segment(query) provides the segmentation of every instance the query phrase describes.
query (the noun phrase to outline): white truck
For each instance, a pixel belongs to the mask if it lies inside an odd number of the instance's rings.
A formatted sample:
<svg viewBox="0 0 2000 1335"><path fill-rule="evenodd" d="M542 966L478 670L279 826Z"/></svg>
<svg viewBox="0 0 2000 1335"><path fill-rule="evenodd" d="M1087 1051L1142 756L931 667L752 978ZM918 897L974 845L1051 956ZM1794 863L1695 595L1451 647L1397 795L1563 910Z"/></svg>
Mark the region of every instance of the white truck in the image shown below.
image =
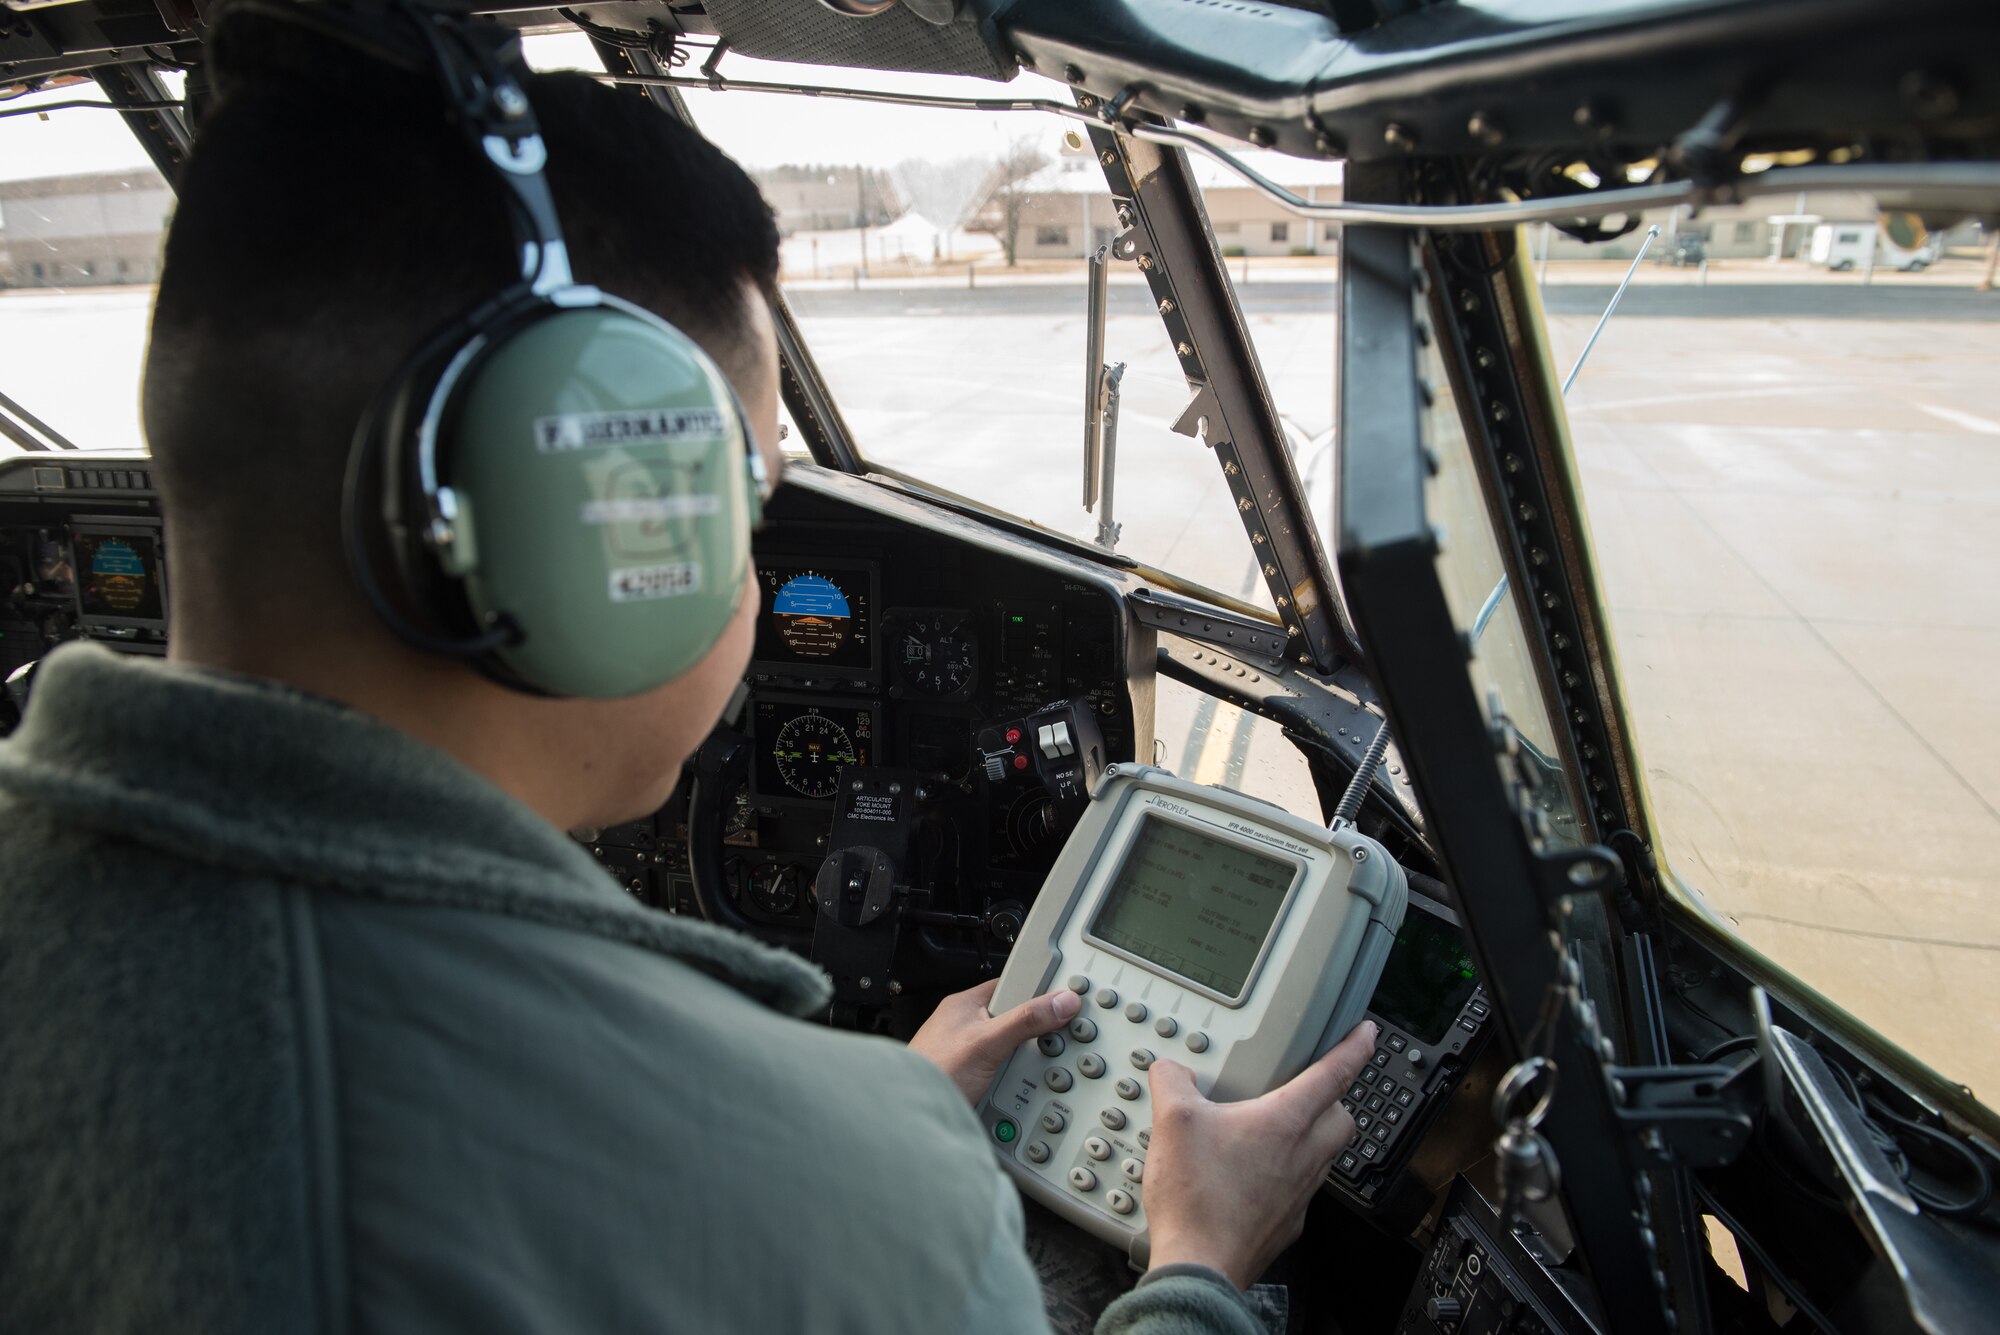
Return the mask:
<svg viewBox="0 0 2000 1335"><path fill-rule="evenodd" d="M1930 234L1913 214L1885 215L1878 223L1854 222L1822 223L1815 229L1809 253L1811 261L1837 272L1870 267L1879 267L1889 267L1911 272L1922 270L1938 258L1942 248L1942 236Z"/></svg>

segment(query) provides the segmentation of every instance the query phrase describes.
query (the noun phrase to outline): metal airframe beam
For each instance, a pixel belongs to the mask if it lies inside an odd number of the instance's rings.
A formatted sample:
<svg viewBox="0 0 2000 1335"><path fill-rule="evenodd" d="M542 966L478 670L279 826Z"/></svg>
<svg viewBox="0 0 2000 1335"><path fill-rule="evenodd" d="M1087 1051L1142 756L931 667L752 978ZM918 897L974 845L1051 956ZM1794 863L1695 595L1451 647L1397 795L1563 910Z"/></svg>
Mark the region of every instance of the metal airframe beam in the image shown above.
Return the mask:
<svg viewBox="0 0 2000 1335"><path fill-rule="evenodd" d="M1602 1075L1602 1057L1573 1015L1577 979L1566 972L1555 944L1562 861L1534 853L1506 790L1437 570L1437 548L1425 501L1425 411L1418 382L1418 338L1453 338L1420 308L1427 283L1409 233L1358 227L1344 234L1342 301L1340 553L1344 586L1395 736L1409 765L1449 882L1456 886L1474 953L1515 1051L1548 1055L1564 1073L1542 1128L1564 1160L1563 1193L1582 1254L1600 1292L1615 1305L1614 1330L1666 1335L1665 1278L1649 1240L1633 1152ZM1550 997L1563 999L1557 1023L1541 1023Z"/></svg>
<svg viewBox="0 0 2000 1335"><path fill-rule="evenodd" d="M1266 385L1185 154L1172 148L1138 141L1095 123L1089 134L1121 224L1129 230L1113 253L1131 253L1146 280L1191 392L1203 406L1202 437L1220 467L1280 619L1289 633L1287 661L1327 674L1358 655L1337 614L1338 598L1283 427Z"/></svg>

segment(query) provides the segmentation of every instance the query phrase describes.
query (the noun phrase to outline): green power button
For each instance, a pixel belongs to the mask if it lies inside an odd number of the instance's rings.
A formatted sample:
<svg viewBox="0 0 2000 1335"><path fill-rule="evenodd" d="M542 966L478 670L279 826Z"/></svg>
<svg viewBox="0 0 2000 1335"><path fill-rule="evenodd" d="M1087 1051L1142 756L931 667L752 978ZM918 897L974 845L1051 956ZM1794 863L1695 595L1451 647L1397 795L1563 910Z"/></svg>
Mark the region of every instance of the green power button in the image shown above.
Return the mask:
<svg viewBox="0 0 2000 1335"><path fill-rule="evenodd" d="M1000 1143L1010 1143L1014 1141L1018 1133L1018 1128L1014 1122L1003 1118L996 1123L993 1134Z"/></svg>

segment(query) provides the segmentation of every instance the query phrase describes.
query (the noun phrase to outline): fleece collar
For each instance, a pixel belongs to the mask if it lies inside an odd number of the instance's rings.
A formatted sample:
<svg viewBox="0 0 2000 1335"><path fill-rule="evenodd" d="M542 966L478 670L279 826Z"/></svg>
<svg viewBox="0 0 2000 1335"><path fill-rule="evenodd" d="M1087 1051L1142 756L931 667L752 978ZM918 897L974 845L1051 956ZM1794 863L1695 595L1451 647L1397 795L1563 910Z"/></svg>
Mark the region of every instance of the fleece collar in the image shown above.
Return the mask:
<svg viewBox="0 0 2000 1335"><path fill-rule="evenodd" d="M0 794L48 810L67 822L225 870L305 882L318 888L394 901L460 907L589 932L681 959L773 1007L798 1015L824 1008L830 987L822 973L798 957L712 925L649 910L630 901L583 849L517 801L451 757L370 717L273 682L116 653L96 646L70 645L57 650L39 669L24 724L0 746Z"/></svg>

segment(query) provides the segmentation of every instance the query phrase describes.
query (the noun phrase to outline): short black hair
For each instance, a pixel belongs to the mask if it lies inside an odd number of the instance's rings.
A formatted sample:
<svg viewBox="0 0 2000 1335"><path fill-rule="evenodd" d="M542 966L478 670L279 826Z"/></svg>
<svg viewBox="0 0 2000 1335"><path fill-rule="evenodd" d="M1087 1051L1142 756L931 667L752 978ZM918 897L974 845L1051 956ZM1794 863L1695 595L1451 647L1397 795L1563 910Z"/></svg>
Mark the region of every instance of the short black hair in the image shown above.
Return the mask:
<svg viewBox="0 0 2000 1335"><path fill-rule="evenodd" d="M356 424L403 361L428 337L520 276L499 183L446 113L439 79L405 72L274 19L234 17L211 48L216 95L182 175L154 311L143 393L144 419L177 560L225 575L228 591L276 611L288 587L309 600L339 599L349 592L339 535L341 480ZM778 234L771 210L740 166L637 90L612 88L581 74L543 74L526 85L548 148L547 171L577 278L640 304L686 330L736 379L756 369L745 281L771 297L778 277Z"/></svg>

